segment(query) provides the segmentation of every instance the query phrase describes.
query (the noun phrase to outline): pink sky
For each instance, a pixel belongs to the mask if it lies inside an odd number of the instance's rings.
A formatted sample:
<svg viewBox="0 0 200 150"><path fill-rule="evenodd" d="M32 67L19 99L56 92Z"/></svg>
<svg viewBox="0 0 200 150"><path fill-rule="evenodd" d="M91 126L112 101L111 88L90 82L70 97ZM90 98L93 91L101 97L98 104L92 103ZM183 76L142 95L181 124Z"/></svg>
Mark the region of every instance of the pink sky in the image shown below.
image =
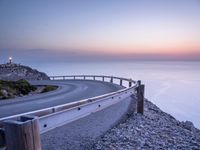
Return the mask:
<svg viewBox="0 0 200 150"><path fill-rule="evenodd" d="M177 58L200 59L200 2L196 0L170 0L166 1L158 0L145 0L105 1L89 1L91 0L73 2L65 1L58 2L54 1L21 1L21 3L15 2L10 3L5 0L0 1L0 51L1 52L9 50L16 51L12 53L17 54L25 50L42 49L49 51L49 54L54 53L65 55L72 52L79 55L90 55L119 57L120 56L132 56L140 58L143 56L153 58L162 57Z"/></svg>

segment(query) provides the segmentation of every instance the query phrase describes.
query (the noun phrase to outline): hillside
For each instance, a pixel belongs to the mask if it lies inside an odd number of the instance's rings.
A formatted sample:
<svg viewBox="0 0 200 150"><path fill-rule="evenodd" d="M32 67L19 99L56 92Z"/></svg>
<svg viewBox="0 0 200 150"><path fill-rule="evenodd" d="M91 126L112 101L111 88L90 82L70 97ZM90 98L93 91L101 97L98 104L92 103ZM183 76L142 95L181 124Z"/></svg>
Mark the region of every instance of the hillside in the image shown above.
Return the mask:
<svg viewBox="0 0 200 150"><path fill-rule="evenodd" d="M9 80L16 81L21 79L30 80L49 80L49 78L45 73L37 71L36 69L33 69L27 66L25 66L18 64L11 63L7 63L5 64L0 64L0 80Z"/></svg>
<svg viewBox="0 0 200 150"><path fill-rule="evenodd" d="M14 81L6 81L0 80L0 100L3 99L7 99L16 97L26 95L30 92L35 90L37 89L36 87L31 85L25 80L21 79L22 80Z"/></svg>

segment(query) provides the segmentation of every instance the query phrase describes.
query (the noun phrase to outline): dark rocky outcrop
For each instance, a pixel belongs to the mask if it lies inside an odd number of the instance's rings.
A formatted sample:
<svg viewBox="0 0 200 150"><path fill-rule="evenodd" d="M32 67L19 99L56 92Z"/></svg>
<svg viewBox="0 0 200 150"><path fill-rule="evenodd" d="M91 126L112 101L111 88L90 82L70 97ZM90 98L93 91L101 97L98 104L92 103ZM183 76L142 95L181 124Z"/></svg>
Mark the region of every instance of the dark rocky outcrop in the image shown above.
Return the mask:
<svg viewBox="0 0 200 150"><path fill-rule="evenodd" d="M33 69L27 66L25 66L18 64L11 63L7 63L5 64L0 64L0 80L14 80L14 81L22 79L31 80L49 80L49 77L44 73L40 72L35 69Z"/></svg>

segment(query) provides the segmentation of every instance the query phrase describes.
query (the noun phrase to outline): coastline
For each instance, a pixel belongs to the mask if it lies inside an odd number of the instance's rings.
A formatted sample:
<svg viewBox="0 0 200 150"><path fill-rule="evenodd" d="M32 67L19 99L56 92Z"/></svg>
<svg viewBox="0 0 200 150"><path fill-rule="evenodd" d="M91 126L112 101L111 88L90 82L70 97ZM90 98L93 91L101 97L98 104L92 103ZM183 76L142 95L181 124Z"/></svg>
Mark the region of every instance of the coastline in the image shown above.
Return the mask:
<svg viewBox="0 0 200 150"><path fill-rule="evenodd" d="M200 149L200 130L194 127L193 123L189 121L181 122L177 120L169 114L164 112L154 104L147 100L145 100L145 104L144 115L134 113L133 115L124 122L121 123L115 127L111 129L104 135L97 140L93 146L93 149L127 149L125 150L134 149L196 149L196 150Z"/></svg>

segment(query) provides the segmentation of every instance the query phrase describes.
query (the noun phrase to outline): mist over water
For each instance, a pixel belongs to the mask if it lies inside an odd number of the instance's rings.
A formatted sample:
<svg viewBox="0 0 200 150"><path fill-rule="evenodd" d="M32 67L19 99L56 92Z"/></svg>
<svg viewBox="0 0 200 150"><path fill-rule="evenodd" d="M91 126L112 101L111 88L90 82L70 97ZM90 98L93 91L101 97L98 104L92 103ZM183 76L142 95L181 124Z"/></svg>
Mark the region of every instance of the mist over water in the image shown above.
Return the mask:
<svg viewBox="0 0 200 150"><path fill-rule="evenodd" d="M111 75L115 76L131 78L135 80L141 80L145 85L145 97L154 103L167 113L169 113L179 120L182 121L188 120L193 122L196 127L200 128L200 89L200 62L194 62L184 61L181 62L175 61L115 61L108 61L104 62L74 62L43 64L37 65L31 64L32 67L45 72L49 75L79 75L86 74L107 75Z"/></svg>

